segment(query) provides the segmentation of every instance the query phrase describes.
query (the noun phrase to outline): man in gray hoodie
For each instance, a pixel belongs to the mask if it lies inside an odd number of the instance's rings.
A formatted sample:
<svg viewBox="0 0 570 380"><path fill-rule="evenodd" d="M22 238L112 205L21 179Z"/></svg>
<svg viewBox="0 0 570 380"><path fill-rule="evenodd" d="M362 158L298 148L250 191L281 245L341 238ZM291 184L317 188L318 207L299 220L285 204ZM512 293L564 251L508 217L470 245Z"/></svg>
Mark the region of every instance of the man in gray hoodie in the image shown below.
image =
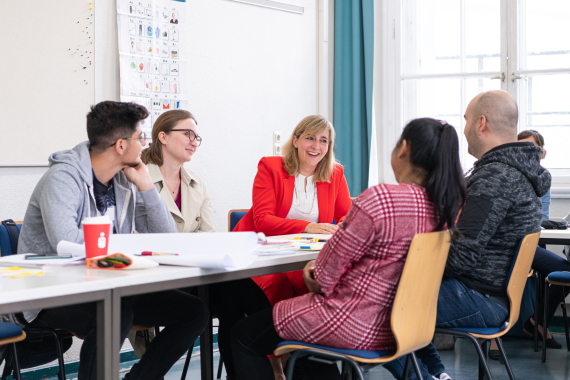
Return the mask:
<svg viewBox="0 0 570 380"><path fill-rule="evenodd" d="M87 116L87 132L89 140L78 145L73 149L52 154L49 159L49 168L37 185L30 199L19 239L18 253L55 253L58 243L63 240L82 244L84 240L81 222L85 217L107 215L113 221L113 233L176 233L177 229L167 208L154 186L147 169L140 159L142 148L146 143L146 136L141 131L139 122L149 116L144 107L135 104L106 101L91 107L91 111ZM178 290L174 290L124 298L121 304L121 343L134 325L155 326L166 326L157 337L153 340L139 362L133 366L126 379L158 379L163 377L171 367L186 351L204 329L209 317L206 307L200 299ZM94 304L83 304L25 312L24 317L30 325L67 330L85 338L80 355L79 380L96 379L96 309Z"/></svg>

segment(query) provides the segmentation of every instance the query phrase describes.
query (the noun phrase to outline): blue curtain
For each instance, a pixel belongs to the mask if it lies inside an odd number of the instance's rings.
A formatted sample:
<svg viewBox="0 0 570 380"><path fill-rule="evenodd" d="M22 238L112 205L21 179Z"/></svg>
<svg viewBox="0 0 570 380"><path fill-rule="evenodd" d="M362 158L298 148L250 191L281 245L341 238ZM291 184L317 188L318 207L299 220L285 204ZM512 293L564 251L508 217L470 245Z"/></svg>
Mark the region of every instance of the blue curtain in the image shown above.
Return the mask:
<svg viewBox="0 0 570 380"><path fill-rule="evenodd" d="M334 74L334 125L337 133L336 142L336 155L339 161L343 164L351 195L357 196L368 187L371 134L372 130L372 96L373 74L374 30L374 7L373 0L335 0Z"/></svg>

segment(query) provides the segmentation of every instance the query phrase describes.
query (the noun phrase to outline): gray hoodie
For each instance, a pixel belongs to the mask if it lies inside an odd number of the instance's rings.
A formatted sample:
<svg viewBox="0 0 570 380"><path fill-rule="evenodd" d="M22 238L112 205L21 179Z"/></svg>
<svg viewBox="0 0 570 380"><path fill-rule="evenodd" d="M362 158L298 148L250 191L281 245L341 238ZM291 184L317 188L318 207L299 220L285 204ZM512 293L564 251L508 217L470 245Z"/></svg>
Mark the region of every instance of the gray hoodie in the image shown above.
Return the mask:
<svg viewBox="0 0 570 380"><path fill-rule="evenodd" d="M81 244L84 240L81 222L83 218L97 216L98 212L93 193L93 174L89 151L89 143L86 141L69 150L53 153L49 159L49 169L42 177L33 191L25 216L18 243L18 253L55 253L58 242L64 240ZM134 184L129 183L122 170L113 177L116 205L115 226L117 233L130 233L135 231L141 233L177 233L176 225L161 197L155 188L140 193ZM38 311L24 313L28 322L34 319Z"/></svg>

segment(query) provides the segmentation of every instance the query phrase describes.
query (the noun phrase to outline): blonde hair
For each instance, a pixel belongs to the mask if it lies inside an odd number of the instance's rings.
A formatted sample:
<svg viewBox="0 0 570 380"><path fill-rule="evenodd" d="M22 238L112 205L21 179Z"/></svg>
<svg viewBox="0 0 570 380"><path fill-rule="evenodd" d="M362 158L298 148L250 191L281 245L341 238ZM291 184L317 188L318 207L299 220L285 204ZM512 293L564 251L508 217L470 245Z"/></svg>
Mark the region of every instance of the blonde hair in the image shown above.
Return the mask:
<svg viewBox="0 0 570 380"><path fill-rule="evenodd" d="M179 122L188 119L192 119L197 125L197 122L193 115L188 111L184 110L171 110L160 115L155 122L152 131L152 142L148 148L143 150L141 157L142 162L145 164L153 163L160 167L163 165L162 146L163 145L158 136L160 132L164 132L167 134L171 132Z"/></svg>
<svg viewBox="0 0 570 380"><path fill-rule="evenodd" d="M295 128L291 137L283 147L283 162L285 171L292 176L298 175L300 170L300 163L298 151L293 142L293 137L300 138L306 135L316 135L329 130L329 141L327 153L319 163L313 178L313 182L329 182L337 162L334 153L335 133L333 125L324 117L319 115L312 115L304 118Z"/></svg>

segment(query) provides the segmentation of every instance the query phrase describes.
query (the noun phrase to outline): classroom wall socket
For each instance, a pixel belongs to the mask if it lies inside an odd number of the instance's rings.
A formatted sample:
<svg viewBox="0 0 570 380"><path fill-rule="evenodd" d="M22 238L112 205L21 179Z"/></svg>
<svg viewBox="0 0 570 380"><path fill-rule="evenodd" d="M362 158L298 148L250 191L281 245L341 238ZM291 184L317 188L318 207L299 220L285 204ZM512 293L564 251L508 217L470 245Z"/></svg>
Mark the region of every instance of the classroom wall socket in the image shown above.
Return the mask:
<svg viewBox="0 0 570 380"><path fill-rule="evenodd" d="M281 156L282 154L281 145L278 143L274 143L273 150L273 155L276 156Z"/></svg>
<svg viewBox="0 0 570 380"><path fill-rule="evenodd" d="M273 134L273 155L276 156L280 156L282 155L281 146L281 132L279 131L274 131Z"/></svg>
<svg viewBox="0 0 570 380"><path fill-rule="evenodd" d="M273 134L273 143L276 144L278 143L279 145L281 142L281 131L274 131Z"/></svg>

